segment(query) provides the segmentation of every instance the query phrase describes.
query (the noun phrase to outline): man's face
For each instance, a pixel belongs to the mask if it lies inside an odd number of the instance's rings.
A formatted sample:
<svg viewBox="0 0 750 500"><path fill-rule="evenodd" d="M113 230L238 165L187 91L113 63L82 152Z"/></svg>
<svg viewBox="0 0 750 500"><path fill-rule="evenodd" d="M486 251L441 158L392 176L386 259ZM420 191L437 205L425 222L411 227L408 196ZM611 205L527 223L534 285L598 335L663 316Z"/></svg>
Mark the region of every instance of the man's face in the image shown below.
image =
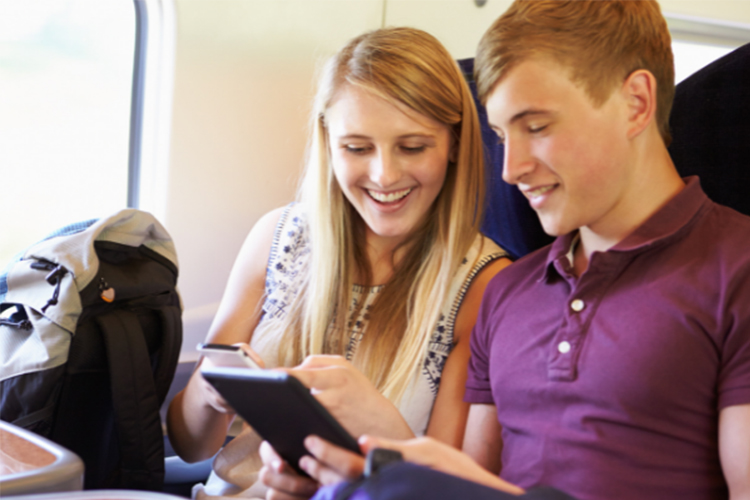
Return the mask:
<svg viewBox="0 0 750 500"><path fill-rule="evenodd" d="M503 177L507 182L518 186L538 215L545 231L552 235L561 235L585 226L598 233L607 234L617 227L619 218L627 208L626 197L633 180L627 160L627 127L628 107L623 93L617 88L603 105L596 107L582 88L571 81L565 68L549 59L530 59L513 68L493 89L487 102L488 121L505 145Z"/></svg>

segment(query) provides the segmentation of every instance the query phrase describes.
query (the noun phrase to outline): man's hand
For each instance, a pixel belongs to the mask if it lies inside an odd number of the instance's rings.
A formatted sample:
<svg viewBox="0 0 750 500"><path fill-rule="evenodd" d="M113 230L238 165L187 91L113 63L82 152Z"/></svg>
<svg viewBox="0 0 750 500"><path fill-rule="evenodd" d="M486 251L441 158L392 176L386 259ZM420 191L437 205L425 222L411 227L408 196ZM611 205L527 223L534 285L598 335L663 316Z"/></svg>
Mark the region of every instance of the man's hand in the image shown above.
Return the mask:
<svg viewBox="0 0 750 500"><path fill-rule="evenodd" d="M201 396L205 404L209 406L219 413L234 415L233 409L213 386L201 376L196 382L201 392ZM265 366L261 357L246 343L236 343L232 345L238 346L253 360L262 368ZM208 356L203 356L200 361L201 368L206 367L211 368L219 366L211 360Z"/></svg>
<svg viewBox="0 0 750 500"><path fill-rule="evenodd" d="M459 450L431 438L425 437L403 441L395 441L376 437L363 436L359 441L364 453L375 448L383 448L395 450L401 452L405 461L421 465L475 482L509 493L518 495L523 494L524 490L499 478L478 465L471 457Z"/></svg>
<svg viewBox="0 0 750 500"><path fill-rule="evenodd" d="M382 448L400 451L405 460L491 487L505 492L518 495L523 494L524 490L503 480L484 469L466 454L450 446L430 438L420 438L403 441L398 441L364 436L358 440L364 454L375 448ZM303 457L299 465L309 474L323 484L330 484L343 480L353 480L360 476L364 469L364 458L335 446L319 438L312 436L306 439L305 444L313 457Z"/></svg>

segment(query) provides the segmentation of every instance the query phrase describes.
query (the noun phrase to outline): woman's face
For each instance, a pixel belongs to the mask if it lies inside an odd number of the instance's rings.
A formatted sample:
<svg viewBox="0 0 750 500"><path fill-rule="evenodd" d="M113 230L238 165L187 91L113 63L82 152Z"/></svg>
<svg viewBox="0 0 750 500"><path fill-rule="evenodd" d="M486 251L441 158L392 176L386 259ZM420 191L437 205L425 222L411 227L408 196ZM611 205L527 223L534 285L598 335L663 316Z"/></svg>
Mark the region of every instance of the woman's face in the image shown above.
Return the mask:
<svg viewBox="0 0 750 500"><path fill-rule="evenodd" d="M452 145L451 131L448 127L401 104L394 105L368 91L347 84L338 94L325 115L334 174L344 194L366 223L368 244L383 248L393 248L409 236L420 224L438 195L444 183Z"/></svg>

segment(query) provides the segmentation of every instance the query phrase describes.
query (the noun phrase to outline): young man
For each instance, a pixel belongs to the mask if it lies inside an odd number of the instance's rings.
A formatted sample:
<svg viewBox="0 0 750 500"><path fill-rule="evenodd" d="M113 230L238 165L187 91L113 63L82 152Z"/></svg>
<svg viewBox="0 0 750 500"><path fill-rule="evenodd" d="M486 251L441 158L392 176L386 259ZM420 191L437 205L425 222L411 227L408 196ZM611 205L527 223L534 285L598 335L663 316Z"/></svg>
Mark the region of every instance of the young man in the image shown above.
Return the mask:
<svg viewBox="0 0 750 500"><path fill-rule="evenodd" d="M727 485L733 499L750 495L750 252L750 218L707 200L696 177L681 180L667 152L668 120L674 88L670 36L656 1L536 1L515 3L482 38L476 62L479 96L486 105L490 124L505 143L504 179L525 193L547 233L559 238L551 245L514 264L487 288L473 338L466 398L472 405L464 448L487 467L496 468L502 445L502 478L523 487L548 483L580 498L727 498Z"/></svg>
<svg viewBox="0 0 750 500"><path fill-rule="evenodd" d="M473 336L466 400L472 403L463 450L486 469L522 488L551 485L581 499L750 499L750 251L750 218L709 201L696 178L680 179L667 151L669 111L674 90L670 36L656 1L597 1L517 0L483 37L475 64L479 94L494 130L505 144L504 178L525 193L547 232L558 237L553 244L523 258L498 275L487 288ZM509 491L513 487L482 470L466 456L426 440L402 443L365 438L364 447L384 446L399 449L411 460ZM306 460L306 469L325 482L338 473L359 471L360 461L313 438L309 450L319 461ZM309 386L326 386L317 374L297 373ZM279 487L279 477L267 472L270 482Z"/></svg>

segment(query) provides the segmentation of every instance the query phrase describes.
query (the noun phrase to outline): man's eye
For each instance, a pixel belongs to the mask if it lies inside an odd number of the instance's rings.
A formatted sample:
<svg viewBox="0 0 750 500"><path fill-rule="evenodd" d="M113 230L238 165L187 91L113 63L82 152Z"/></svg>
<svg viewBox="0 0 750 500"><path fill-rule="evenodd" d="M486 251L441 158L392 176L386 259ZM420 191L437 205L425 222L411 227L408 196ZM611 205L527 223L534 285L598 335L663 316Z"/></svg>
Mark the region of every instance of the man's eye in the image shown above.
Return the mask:
<svg viewBox="0 0 750 500"><path fill-rule="evenodd" d="M532 133L538 133L546 129L547 127L547 125L543 125L539 126L529 126L529 132Z"/></svg>

